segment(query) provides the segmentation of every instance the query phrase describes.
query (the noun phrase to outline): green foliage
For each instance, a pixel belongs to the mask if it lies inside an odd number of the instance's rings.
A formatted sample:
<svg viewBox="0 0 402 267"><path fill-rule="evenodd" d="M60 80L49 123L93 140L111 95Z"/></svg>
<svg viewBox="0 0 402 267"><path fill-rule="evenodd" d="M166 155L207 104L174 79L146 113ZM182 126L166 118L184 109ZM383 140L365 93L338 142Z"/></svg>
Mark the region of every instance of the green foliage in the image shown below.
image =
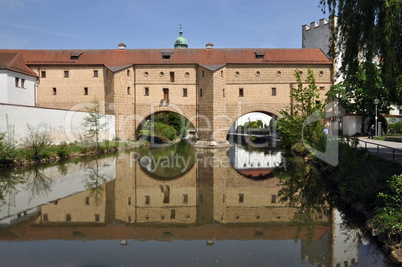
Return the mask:
<svg viewBox="0 0 402 267"><path fill-rule="evenodd" d="M401 238L402 234L402 175L394 175L388 179L387 184L387 189L384 191L379 193L378 197L381 202L383 207L379 209L378 216L374 221L381 232L385 232L389 234L389 236L395 236Z"/></svg>
<svg viewBox="0 0 402 267"><path fill-rule="evenodd" d="M397 134L402 134L402 121L398 121L400 122L393 123L388 125L388 133Z"/></svg>
<svg viewBox="0 0 402 267"><path fill-rule="evenodd" d="M154 136L158 137L164 141L174 140L177 138L178 134L176 130L173 126L170 126L160 122L154 123L153 123L149 121L143 127L140 131L139 136Z"/></svg>
<svg viewBox="0 0 402 267"><path fill-rule="evenodd" d="M106 130L107 124L102 122L106 114L102 113L100 102L95 97L92 102L92 106L87 108L87 111L90 113L84 119L84 121L82 125L87 129L87 137L91 138L95 138L96 146L96 150L98 150L99 146L99 137L100 133Z"/></svg>
<svg viewBox="0 0 402 267"><path fill-rule="evenodd" d="M18 154L13 144L9 143L4 140L6 135L5 133L0 133L0 165L9 165L13 163Z"/></svg>
<svg viewBox="0 0 402 267"><path fill-rule="evenodd" d="M319 0L324 11L328 7L331 17L336 15L338 19L336 28L331 23L332 29L332 59L336 56L335 52L340 53L342 64L341 71L347 79L354 76L358 71L361 62L372 62L380 54L382 63L381 67L382 71L381 77L383 78L386 90L389 90L389 102L401 103L401 88L400 79L402 72L402 45L401 41L402 31L402 4L400 0L372 0L368 1L364 0L349 1L337 0ZM369 94L376 95L378 91L375 87L376 74L374 69L370 68L367 73L368 77L367 90Z"/></svg>
<svg viewBox="0 0 402 267"><path fill-rule="evenodd" d="M28 148L32 158L36 160L40 159L41 157L41 153L48 147L52 144L53 140L53 138L51 134L48 130L45 130L41 131L38 126L36 129L28 124L27 123L28 133L24 141L24 145ZM46 156L48 155L43 155Z"/></svg>
<svg viewBox="0 0 402 267"><path fill-rule="evenodd" d="M336 97L340 105L345 109L346 113L352 113L361 114L363 118L363 122L367 117L374 119L375 113L375 108L374 99L379 99L379 104L377 105L378 111L377 109L378 114L388 113L390 107L388 87L385 89L381 78L381 70L375 63L365 62L360 65L354 75L348 77L342 82L332 87L328 95L332 97ZM369 77L369 73L373 73L373 77ZM365 132L366 129L361 129L361 132ZM384 121L381 115L379 119Z"/></svg>
<svg viewBox="0 0 402 267"><path fill-rule="evenodd" d="M320 96L319 89L316 85L313 71L309 67L308 71L308 75L305 81L307 82L308 86L304 87L299 71L296 69L294 75L296 78L298 84L296 88L292 88L291 95L295 101L292 112L285 111L281 111L282 118L279 119L277 123L277 129L281 134L281 142L286 147L291 147L297 143L303 141L302 139L309 145L316 148L323 137L323 131L324 127L321 121L323 117L323 106L320 100ZM307 125L303 128L303 123L313 114L317 116L318 120Z"/></svg>
<svg viewBox="0 0 402 267"><path fill-rule="evenodd" d="M67 143L65 142L64 142L60 144L57 149L57 155L62 159L63 159L67 158L70 154L70 149Z"/></svg>
<svg viewBox="0 0 402 267"><path fill-rule="evenodd" d="M352 142L349 140L345 140L339 144L339 163L337 166L329 168L330 173L332 173L331 177L340 187L340 194L349 202L358 202L364 205L367 210L374 210L378 203L376 201L378 193L382 191L387 187L386 182L387 179L396 173L402 173L402 168L399 164L384 160L366 152L349 145Z"/></svg>

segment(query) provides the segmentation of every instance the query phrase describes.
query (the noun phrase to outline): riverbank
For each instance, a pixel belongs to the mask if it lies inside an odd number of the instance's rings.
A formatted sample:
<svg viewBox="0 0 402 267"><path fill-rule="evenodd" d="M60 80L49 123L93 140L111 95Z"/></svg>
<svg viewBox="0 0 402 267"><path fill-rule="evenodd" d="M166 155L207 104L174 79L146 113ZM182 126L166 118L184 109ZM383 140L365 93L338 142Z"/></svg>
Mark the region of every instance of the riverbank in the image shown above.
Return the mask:
<svg viewBox="0 0 402 267"><path fill-rule="evenodd" d="M312 160L319 168L324 177L337 185L337 191L340 200L348 206L354 211L362 215L366 218L366 230L381 243L383 251L388 254L393 261L398 264L402 264L402 253L400 245L402 230L402 194L400 185L402 184L402 165L392 162L383 159L359 149L355 145L350 146L349 144L357 143L350 140L344 140L339 143L339 163L335 166L331 166L316 158Z"/></svg>
<svg viewBox="0 0 402 267"><path fill-rule="evenodd" d="M98 144L98 148L95 143L71 143L69 144L65 143L58 145L52 145L45 148L38 154L35 157L31 148L11 148L1 151L2 155L2 161L0 161L0 168L17 167L24 167L36 164L56 162L63 160L98 155L113 153L124 150L130 150L150 145L149 141L127 141L123 142L119 141L105 141Z"/></svg>

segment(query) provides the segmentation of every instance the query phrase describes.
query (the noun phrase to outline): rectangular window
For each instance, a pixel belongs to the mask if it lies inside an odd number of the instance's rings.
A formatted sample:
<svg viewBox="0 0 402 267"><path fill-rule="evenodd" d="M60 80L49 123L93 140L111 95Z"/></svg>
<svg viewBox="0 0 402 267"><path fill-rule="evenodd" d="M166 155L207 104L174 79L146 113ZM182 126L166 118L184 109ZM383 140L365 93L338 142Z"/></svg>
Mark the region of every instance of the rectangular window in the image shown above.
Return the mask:
<svg viewBox="0 0 402 267"><path fill-rule="evenodd" d="M202 97L202 89L200 89L200 97Z"/></svg>
<svg viewBox="0 0 402 267"><path fill-rule="evenodd" d="M146 195L145 198L145 204L148 205L150 204L150 196Z"/></svg>
<svg viewBox="0 0 402 267"><path fill-rule="evenodd" d="M93 77L98 77L98 70L94 70L93 73Z"/></svg>
<svg viewBox="0 0 402 267"><path fill-rule="evenodd" d="M239 88L239 97L244 97L244 89L243 88Z"/></svg>
<svg viewBox="0 0 402 267"><path fill-rule="evenodd" d="M171 55L162 55L162 59L170 59L171 57Z"/></svg>
<svg viewBox="0 0 402 267"><path fill-rule="evenodd" d="M174 75L175 77L174 72L170 72L170 82L174 82L174 77L175 79Z"/></svg>
<svg viewBox="0 0 402 267"><path fill-rule="evenodd" d="M128 200L128 205L131 205L131 197L129 197Z"/></svg>
<svg viewBox="0 0 402 267"><path fill-rule="evenodd" d="M15 87L19 87L19 78L16 77L15 80Z"/></svg>
<svg viewBox="0 0 402 267"><path fill-rule="evenodd" d="M276 96L276 88L271 88L271 94L272 96Z"/></svg>
<svg viewBox="0 0 402 267"><path fill-rule="evenodd" d="M244 201L244 194L239 194L239 203L243 203Z"/></svg>
<svg viewBox="0 0 402 267"><path fill-rule="evenodd" d="M55 88L53 88L53 95L56 95L57 93L57 89Z"/></svg>
<svg viewBox="0 0 402 267"><path fill-rule="evenodd" d="M224 72L222 70L221 73L221 77L223 77Z"/></svg>
<svg viewBox="0 0 402 267"><path fill-rule="evenodd" d="M44 214L43 215L43 219L44 221L48 221L48 214L46 213Z"/></svg>
<svg viewBox="0 0 402 267"><path fill-rule="evenodd" d="M169 98L169 89L167 88L163 88L163 99L168 100Z"/></svg>
<svg viewBox="0 0 402 267"><path fill-rule="evenodd" d="M41 78L46 78L46 71L41 71Z"/></svg>
<svg viewBox="0 0 402 267"><path fill-rule="evenodd" d="M84 89L84 95L88 95L88 88L86 86Z"/></svg>
<svg viewBox="0 0 402 267"><path fill-rule="evenodd" d="M85 202L86 205L89 205L90 201L89 203L90 198L88 197L86 197Z"/></svg>
<svg viewBox="0 0 402 267"><path fill-rule="evenodd" d="M170 212L170 219L172 219L176 218L176 210L175 209L171 209Z"/></svg>
<svg viewBox="0 0 402 267"><path fill-rule="evenodd" d="M320 87L319 86L320 90L325 90L325 87Z"/></svg>
<svg viewBox="0 0 402 267"><path fill-rule="evenodd" d="M183 88L183 97L187 97L187 89L185 88Z"/></svg>
<svg viewBox="0 0 402 267"><path fill-rule="evenodd" d="M271 203L276 203L276 195L271 195Z"/></svg>
<svg viewBox="0 0 402 267"><path fill-rule="evenodd" d="M98 222L100 221L100 215L99 214L95 214L95 221Z"/></svg>
<svg viewBox="0 0 402 267"><path fill-rule="evenodd" d="M64 71L64 78L69 78L69 71Z"/></svg>
<svg viewBox="0 0 402 267"><path fill-rule="evenodd" d="M66 221L71 221L71 214L66 214Z"/></svg>
<svg viewBox="0 0 402 267"><path fill-rule="evenodd" d="M21 88L25 88L25 79L21 79Z"/></svg>
<svg viewBox="0 0 402 267"><path fill-rule="evenodd" d="M171 209L171 213L170 217L171 219L175 219L175 209Z"/></svg>
<svg viewBox="0 0 402 267"><path fill-rule="evenodd" d="M202 77L206 76L205 75L204 69L202 72Z"/></svg>
<svg viewBox="0 0 402 267"><path fill-rule="evenodd" d="M127 94L130 95L131 94L130 89L130 87L127 87Z"/></svg>
<svg viewBox="0 0 402 267"><path fill-rule="evenodd" d="M130 76L130 70L127 70L127 76Z"/></svg>
<svg viewBox="0 0 402 267"><path fill-rule="evenodd" d="M183 204L187 204L188 202L188 194L183 194Z"/></svg>
<svg viewBox="0 0 402 267"><path fill-rule="evenodd" d="M223 97L225 97L225 89L223 89Z"/></svg>
<svg viewBox="0 0 402 267"><path fill-rule="evenodd" d="M149 96L149 89L150 88L146 87L144 89L144 94L145 96Z"/></svg>

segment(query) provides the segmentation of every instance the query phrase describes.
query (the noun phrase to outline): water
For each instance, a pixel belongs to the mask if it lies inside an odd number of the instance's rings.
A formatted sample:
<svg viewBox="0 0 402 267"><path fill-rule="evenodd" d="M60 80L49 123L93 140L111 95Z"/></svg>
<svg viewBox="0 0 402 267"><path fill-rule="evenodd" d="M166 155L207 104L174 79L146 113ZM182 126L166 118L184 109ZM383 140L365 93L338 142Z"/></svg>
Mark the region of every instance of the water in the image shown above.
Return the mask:
<svg viewBox="0 0 402 267"><path fill-rule="evenodd" d="M322 183L304 183L316 178L314 172L310 171L305 176L303 161L289 156L283 151L275 149L251 149L246 146L236 144L228 150L197 150L187 143L183 142L170 146L151 148L142 148L132 152L101 158L11 172L3 171L0 177L0 266L238 266L254 265L259 266L344 266L391 266L373 241L366 237L353 218L349 219L332 204L336 202Z"/></svg>

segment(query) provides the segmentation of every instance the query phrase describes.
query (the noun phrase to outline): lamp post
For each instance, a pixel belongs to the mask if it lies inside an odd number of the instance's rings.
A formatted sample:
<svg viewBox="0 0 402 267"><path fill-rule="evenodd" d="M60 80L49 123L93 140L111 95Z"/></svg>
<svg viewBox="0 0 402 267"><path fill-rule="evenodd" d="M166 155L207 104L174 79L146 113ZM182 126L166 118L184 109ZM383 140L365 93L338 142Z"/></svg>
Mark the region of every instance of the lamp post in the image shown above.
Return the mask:
<svg viewBox="0 0 402 267"><path fill-rule="evenodd" d="M378 121L377 112L377 106L379 102L378 98L377 100L376 98L373 103L376 105L375 121L375 136L378 136L378 128L377 119Z"/></svg>

